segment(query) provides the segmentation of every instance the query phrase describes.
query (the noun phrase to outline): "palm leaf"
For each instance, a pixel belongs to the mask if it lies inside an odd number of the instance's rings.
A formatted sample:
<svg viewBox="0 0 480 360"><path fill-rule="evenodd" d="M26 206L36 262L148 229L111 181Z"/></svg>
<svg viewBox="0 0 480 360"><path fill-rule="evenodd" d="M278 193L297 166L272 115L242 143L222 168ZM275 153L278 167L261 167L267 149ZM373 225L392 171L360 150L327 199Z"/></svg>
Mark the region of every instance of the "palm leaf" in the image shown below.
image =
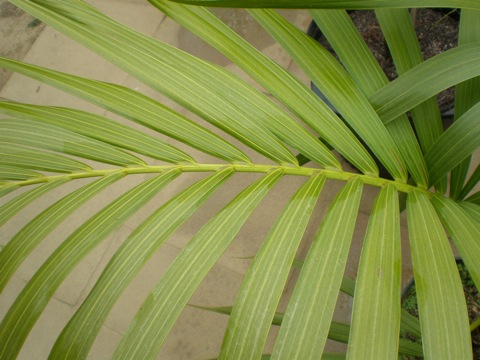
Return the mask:
<svg viewBox="0 0 480 360"><path fill-rule="evenodd" d="M17 144L55 151L92 160L120 166L127 166L131 165L142 166L147 164L140 159L115 147L109 145L60 128L54 125L40 124L28 120L12 119L0 119L0 142Z"/></svg>
<svg viewBox="0 0 480 360"><path fill-rule="evenodd" d="M258 358L262 353L271 323L282 294L293 260L299 244L319 196L325 180L321 175L310 179L292 198L261 247L246 275L238 296L227 328L220 358L226 359L230 357L239 358ZM270 277L275 272L275 278Z"/></svg>
<svg viewBox="0 0 480 360"><path fill-rule="evenodd" d="M169 1L151 0L151 3L183 26L187 28L220 51L254 79L291 110L298 115L300 119L317 132L329 143L364 173L376 173L376 166L358 141L347 127L334 114L330 108L296 79L278 65L257 50L206 9L195 7L188 7L173 3Z"/></svg>
<svg viewBox="0 0 480 360"><path fill-rule="evenodd" d="M106 109L186 143L193 147L200 148L205 152L230 161L249 162L248 158L242 152L213 134L150 98L133 90L120 86L91 80L7 59L0 58L0 66L33 78L82 98ZM5 112L14 111L15 117L25 113L25 111L16 111L19 106L1 102L1 107ZM93 121L102 125L101 120L93 115L76 113L75 118L82 120L86 117L88 122ZM35 118L43 115L39 109L35 109ZM108 121L102 121L105 126L110 127ZM166 149L164 146L160 146L160 150ZM54 110L50 109L49 117Z"/></svg>
<svg viewBox="0 0 480 360"><path fill-rule="evenodd" d="M298 177L289 199L253 258L233 306L213 310L229 315L219 358L337 359L347 355L324 353L326 338L348 343L348 358L397 358L399 353L441 359L471 358L469 327L460 281L445 229L472 272L476 285L480 282L478 235L480 224L478 167L466 184L464 159L478 149L478 99L468 94L480 74L479 45L470 36L458 47L424 62L405 53L416 41L399 39L395 34L406 27L406 10L393 8L417 6L460 7L467 15L462 34L468 34L480 5L473 0L402 0L233 1L195 0L191 3L216 6L329 8L311 12L339 55L345 68L319 45L273 10L251 10L251 14L292 56L342 114L341 120L305 85L238 36L208 10L159 0L149 2L220 50L273 96L266 95L228 71L126 27L80 0L14 0L10 1L87 47L183 107L178 112L149 97L126 87L81 77L1 57L0 66L48 84L125 118L120 121L73 109L0 100L0 185L0 227L10 230L25 212L37 210L31 219L0 250L0 291L8 296L11 280L52 232L89 200L102 204L53 250L10 306L0 325L0 358L15 358L58 288L84 258L137 211L152 209L121 245L54 344L50 358L86 358L114 306L150 258L197 212L210 213L203 205L213 195L233 185L237 196L203 223L165 271L139 309L112 357L154 359L191 298L247 221L263 221L257 214L266 196L285 196L276 184ZM402 75L389 84L347 17L346 8L375 8ZM420 322L399 308L401 196L407 196L407 220L419 302ZM368 222L356 284L344 274L358 215L367 216L360 199L369 195L368 186L380 189ZM459 110L455 124L441 135L431 98L444 88L458 84ZM331 321L340 290L355 296L351 325ZM469 200L457 202L426 190L454 170L452 198ZM266 339L272 325L279 328L272 355L264 355ZM361 174L344 171L331 146L359 169ZM287 283L293 294L283 315L277 308ZM379 177L377 167L364 142L395 179ZM415 125L421 132L418 142L404 113L416 107ZM111 195L118 181L127 184L137 178L136 185L121 195ZM399 329L421 336L424 346L399 338ZM209 156L209 163L199 163L190 153L193 148ZM254 173L255 181L244 186L230 180ZM35 207L53 194L61 197L41 211ZM293 151L316 162L310 166L300 166ZM305 262L294 260L304 240ZM298 267L299 278L288 281L292 267ZM307 229L317 234L310 246ZM315 216L321 204L326 217ZM162 204L148 201L159 194ZM211 125L197 125L197 116ZM195 180L192 173L201 173L201 180ZM321 197L335 197L331 203Z"/></svg>
<svg viewBox="0 0 480 360"><path fill-rule="evenodd" d="M455 109L455 119L458 119L476 103L480 100L480 77L476 77L456 86ZM462 11L459 27L459 44L463 44L474 43L480 41L480 12L466 9ZM467 158L456 168L451 172L450 191L450 196L454 199L464 199L462 188L470 166L470 158Z"/></svg>

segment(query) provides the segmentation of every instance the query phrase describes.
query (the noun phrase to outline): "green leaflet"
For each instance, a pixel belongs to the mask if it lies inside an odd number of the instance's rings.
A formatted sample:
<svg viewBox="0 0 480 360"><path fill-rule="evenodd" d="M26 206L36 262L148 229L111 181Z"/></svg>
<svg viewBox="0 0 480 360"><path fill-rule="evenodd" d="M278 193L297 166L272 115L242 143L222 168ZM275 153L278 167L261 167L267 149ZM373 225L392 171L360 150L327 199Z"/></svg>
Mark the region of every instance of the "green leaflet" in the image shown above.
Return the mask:
<svg viewBox="0 0 480 360"><path fill-rule="evenodd" d="M474 105L480 101L480 75L457 85L455 91L455 121L459 118ZM458 43L461 44L475 43L480 41L480 11L463 9L461 15L458 38ZM470 166L470 156L451 172L450 183L450 196L454 199L463 200L466 195L462 189Z"/></svg>
<svg viewBox="0 0 480 360"><path fill-rule="evenodd" d="M368 98L370 102L384 123L389 122L445 89L472 78L480 75L480 44L474 44L462 45L446 51L423 62L377 91Z"/></svg>
<svg viewBox="0 0 480 360"><path fill-rule="evenodd" d="M412 191L407 197L407 216L410 244L419 311L424 353L426 358L435 359L472 359L472 351L467 310L460 278L452 251L441 222L427 196L419 191Z"/></svg>
<svg viewBox="0 0 480 360"><path fill-rule="evenodd" d="M69 181L67 178L62 178L57 180L49 182L45 184L40 185L14 198L8 202L0 206L0 227L4 224L29 204L31 203L44 194Z"/></svg>
<svg viewBox="0 0 480 360"><path fill-rule="evenodd" d="M303 121L364 173L376 173L376 166L368 154L356 138L346 126L318 96L308 89L304 85L285 70L256 49L206 9L198 7L190 7L163 0L150 0L151 3L177 22L210 44L221 52L248 74L292 111Z"/></svg>
<svg viewBox="0 0 480 360"><path fill-rule="evenodd" d="M0 272L2 276L0 279L0 291L2 291L13 274L23 261L48 234L57 226L84 203L99 192L120 179L125 175L120 172L118 172L86 185L64 197L46 209L38 215L16 234L8 243L0 254Z"/></svg>
<svg viewBox="0 0 480 360"><path fill-rule="evenodd" d="M0 113L45 124L55 125L65 129L100 141L109 144L157 159L175 163L184 162L193 162L194 160L188 155L182 151L174 147L163 142L159 139L136 130L104 117L79 110L55 107L51 107L0 101ZM148 124L148 121L138 121L144 124ZM128 108L133 112L133 107Z"/></svg>
<svg viewBox="0 0 480 360"><path fill-rule="evenodd" d="M465 200L475 204L480 205L480 191L473 194Z"/></svg>
<svg viewBox="0 0 480 360"><path fill-rule="evenodd" d="M87 79L3 58L0 58L0 66L33 78L79 97L136 122L172 137L202 151L232 162L250 162L246 155L214 134L159 103L136 91L117 85Z"/></svg>
<svg viewBox="0 0 480 360"><path fill-rule="evenodd" d="M103 272L95 286L74 316L63 330L52 350L50 355L51 359L81 359L86 357L105 319L118 298L127 286L142 268L148 260L179 226L183 224L212 194L230 178L233 173L231 167L212 175L189 187L162 206L151 215L133 232L116 253Z"/></svg>
<svg viewBox="0 0 480 360"><path fill-rule="evenodd" d="M92 169L90 167L78 161L56 154L37 149L34 150L24 146L10 143L0 143L0 166L3 165L24 168L28 170L36 170L53 172L68 173L76 171L87 171Z"/></svg>
<svg viewBox="0 0 480 360"><path fill-rule="evenodd" d="M461 200L463 200L474 188L480 181L480 165L479 163L471 176L461 191L460 195L457 197Z"/></svg>
<svg viewBox="0 0 480 360"><path fill-rule="evenodd" d="M380 24L394 62L398 74L401 75L423 62L423 57L412 20L408 9L377 9L375 13ZM443 132L443 125L439 107L435 97L431 97L410 110L410 112L423 153L425 153L431 148L433 144ZM442 178L439 182L434 182L437 191L444 194L446 190L446 179ZM416 150L419 142L415 141ZM388 123L398 122L398 119ZM409 128L411 127L408 121L407 123ZM423 154L419 148L420 154Z"/></svg>
<svg viewBox="0 0 480 360"><path fill-rule="evenodd" d="M290 200L257 253L245 277L236 299L227 327L221 353L219 359L257 359L262 353L274 315L284 289L298 247L326 179L322 176L314 176L303 186L302 186Z"/></svg>
<svg viewBox="0 0 480 360"><path fill-rule="evenodd" d="M79 157L86 159L122 166L135 165L142 166L147 164L140 159L113 146L83 136L58 127L53 125L43 124L28 120L16 119L0 119L0 142L5 143L11 143L41 148Z"/></svg>
<svg viewBox="0 0 480 360"><path fill-rule="evenodd" d="M250 10L250 14L287 50L290 55L307 74L327 98L342 115L348 123L365 142L388 170L393 178L401 182L406 182L407 176L404 165L395 143L377 115L361 91L344 69L329 52L304 33L287 21L276 12L267 10ZM322 66L318 66L320 62Z"/></svg>
<svg viewBox="0 0 480 360"><path fill-rule="evenodd" d="M40 173L34 171L13 166L4 165L0 165L0 180L26 180L34 178L43 177L44 175Z"/></svg>
<svg viewBox="0 0 480 360"><path fill-rule="evenodd" d="M480 216L470 215L476 217L477 221L473 222L468 213L459 205L453 201L437 195L432 198L432 202L443 223L451 236L455 245L466 265L477 287L480 288L480 265L478 259L480 259L480 244L478 240L480 237Z"/></svg>
<svg viewBox="0 0 480 360"><path fill-rule="evenodd" d="M272 357L279 359L306 359L315 358L322 353L342 280L363 187L359 181L354 180L350 182L339 192L330 206L329 210L309 251L285 314L279 334L274 347Z"/></svg>
<svg viewBox="0 0 480 360"><path fill-rule="evenodd" d="M459 164L476 150L480 145L480 101L457 120L441 136L425 156L431 182L434 184L449 171Z"/></svg>
<svg viewBox="0 0 480 360"><path fill-rule="evenodd" d="M134 358L151 359L155 358L166 336L189 299L200 283L233 239L247 218L281 176L283 172L275 171L255 182L243 191L201 229L185 247L163 275L156 287L149 295L125 334L115 352L113 358L118 359L130 359Z"/></svg>
<svg viewBox="0 0 480 360"><path fill-rule="evenodd" d="M79 261L83 258L136 211L140 208L159 191L179 175L179 171L173 170L144 182L130 190L92 217L80 227L62 243L41 267L27 284L10 308L0 325L0 342L3 346L0 350L0 358L15 358L20 351L25 339L58 287ZM5 248L0 254L3 255Z"/></svg>
<svg viewBox="0 0 480 360"><path fill-rule="evenodd" d="M394 60L396 69L399 75L401 75L423 62L423 57L411 19L410 12L406 9L382 9L374 11L377 17L389 46L390 51ZM439 108L435 98L431 98L411 110L411 114L423 151L427 152L443 131L441 117Z"/></svg>
<svg viewBox="0 0 480 360"><path fill-rule="evenodd" d="M380 191L372 210L362 250L357 278L352 314L352 322L347 353L347 359L394 359L398 356L400 321L400 313L401 274L402 270L401 261L400 219L398 199L398 194L394 188L388 185Z"/></svg>
<svg viewBox="0 0 480 360"><path fill-rule="evenodd" d="M348 343L350 329L349 325L333 321L332 321L329 328L328 337L329 339L344 343ZM416 343L403 339L399 339L399 353L402 354L416 356L423 356L421 344ZM232 311L232 307L206 307L191 305L192 307L221 314L230 315ZM280 326L284 318L284 314L276 312L272 321L272 325ZM409 315L418 322L418 319L407 313ZM417 336L421 336L419 332Z"/></svg>

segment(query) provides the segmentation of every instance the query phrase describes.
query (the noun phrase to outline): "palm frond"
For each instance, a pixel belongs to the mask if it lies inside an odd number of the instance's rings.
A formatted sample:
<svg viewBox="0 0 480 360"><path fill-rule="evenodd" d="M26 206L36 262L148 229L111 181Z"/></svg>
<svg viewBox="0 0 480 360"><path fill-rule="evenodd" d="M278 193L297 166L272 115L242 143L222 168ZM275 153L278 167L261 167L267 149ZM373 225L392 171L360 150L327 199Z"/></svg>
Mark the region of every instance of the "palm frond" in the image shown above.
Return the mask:
<svg viewBox="0 0 480 360"><path fill-rule="evenodd" d="M442 359L472 358L468 317L449 237L471 271L474 282L480 286L480 224L479 165L466 182L469 159L480 145L478 91L480 71L480 50L476 30L480 4L471 0L409 0L277 1L189 0L184 2L210 6L234 6L258 8L249 10L258 23L279 42L340 113L339 117L306 85L248 43L207 9L161 0L150 0L151 4L216 48L250 76L268 95L225 69L142 34L114 20L81 0L10 0L14 4L87 47L183 108L177 111L148 96L121 85L94 80L1 57L0 66L49 85L123 117L121 121L75 109L20 103L21 99L0 100L0 226L14 233L0 252L0 290L4 296L18 271L54 232L88 202L95 202L95 210L79 221L45 259L7 310L0 325L0 358L15 359L55 293L75 268L115 231L137 213L148 213L130 231L53 345L51 359L86 359L115 305L156 252L165 250L166 242L199 213L209 213L153 286L113 354L113 358L154 360L191 298L248 221L263 221L257 214L269 196L284 196L286 201L252 259L232 307L193 307L228 315L223 343L218 349L219 358L278 359L342 358L395 359L401 354ZM462 7L461 45L422 62L406 7ZM344 10L374 7L397 65L399 78L389 83ZM419 303L420 321L400 308L402 202L405 198L408 230ZM308 8L342 62L270 7ZM443 132L434 95L449 86L457 86L457 112L454 124ZM332 320L341 290L354 298L351 325ZM364 238L355 282L344 275L353 238ZM216 211L206 207L207 202L227 189L236 194ZM299 272L285 311L279 309L292 269ZM331 354L324 351L327 338L347 344L347 354ZM32 209L37 211L23 226L12 231L13 221ZM370 192L369 186L379 190L372 209L361 202ZM279 331L271 350L264 347L272 326ZM356 234L358 218L369 216L366 233ZM398 338L405 331L422 338L423 345ZM338 153L359 169L360 173L344 170ZM53 194L58 197L40 210L34 207ZM446 197L443 179L451 175L450 198ZM292 195L288 199L279 187L287 181ZM130 186L120 194L114 188L125 181ZM314 161L308 166L299 166L298 157ZM405 114L411 112L419 139ZM379 177L379 164L387 169L386 177ZM316 217L319 204L326 215ZM295 259L302 248L306 258ZM249 183L232 181L247 178Z"/></svg>

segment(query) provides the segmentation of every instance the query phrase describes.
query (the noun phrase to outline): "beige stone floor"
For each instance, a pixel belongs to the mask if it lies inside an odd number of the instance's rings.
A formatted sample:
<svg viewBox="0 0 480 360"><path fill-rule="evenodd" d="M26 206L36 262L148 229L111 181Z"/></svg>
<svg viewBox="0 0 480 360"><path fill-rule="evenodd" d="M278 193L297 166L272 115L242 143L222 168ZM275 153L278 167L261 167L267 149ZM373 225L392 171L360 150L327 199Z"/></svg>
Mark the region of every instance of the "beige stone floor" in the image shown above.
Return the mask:
<svg viewBox="0 0 480 360"><path fill-rule="evenodd" d="M79 265L58 290L30 335L20 356L24 360L46 359L55 338L86 296L115 250L134 228L166 197L169 193L158 196L120 228ZM235 177L230 186L212 198L200 213L191 218L151 260L121 298L108 318L90 354L89 359L105 359L109 357L146 295L181 248L201 224L233 196L237 185L244 184L252 178ZM190 303L208 306L231 305L249 262L245 257L253 255L286 200L299 184L297 179L285 179L258 209L248 222L231 247L209 275L194 296ZM45 27L25 57L24 61L70 73L124 85L158 98L151 90L119 69L50 28ZM154 9L143 0L90 0L90 2L116 19L144 33L179 47L208 60L213 61L236 73L238 69L222 56ZM218 353L227 317L191 308L186 308L158 357L165 360L214 358ZM25 284L55 247L104 201L122 193L145 176L120 181L93 201L89 202L54 231L18 271L0 299L0 319L4 315L9 306ZM0 92L2 98L29 103L69 106L113 117L101 109L27 78L14 74ZM308 80L278 45L260 31L259 27L244 12L223 9L217 12L232 27L248 39L256 46L308 84ZM0 233L0 243L4 244L12 235L41 210L72 189L65 187L30 206L18 217L9 222ZM347 273L354 276L362 239L376 189L366 187ZM318 224L334 194L341 184L333 181L328 183L314 216ZM291 11L283 13L300 27L306 29L310 21L308 14L302 11ZM336 315L337 320L348 321L352 301L346 297L341 297ZM184 176L165 190L173 192L187 185L190 180ZM311 225L307 231L306 242L314 236L315 228ZM405 280L409 277L410 269L409 260L405 259L406 267ZM329 350L338 350L343 347L329 342ZM401 227L405 239L407 228ZM289 286L285 292L288 298ZM9 195L1 201L9 200ZM276 335L272 331L271 340Z"/></svg>

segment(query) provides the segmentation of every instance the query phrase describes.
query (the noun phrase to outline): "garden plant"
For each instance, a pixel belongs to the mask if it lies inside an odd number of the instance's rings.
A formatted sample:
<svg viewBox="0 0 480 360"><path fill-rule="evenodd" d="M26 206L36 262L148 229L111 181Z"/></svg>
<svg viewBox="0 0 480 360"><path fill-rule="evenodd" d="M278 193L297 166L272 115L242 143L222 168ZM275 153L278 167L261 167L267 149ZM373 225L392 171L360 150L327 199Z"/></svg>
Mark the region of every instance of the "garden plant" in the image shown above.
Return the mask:
<svg viewBox="0 0 480 360"><path fill-rule="evenodd" d="M77 76L2 57L0 66L77 96L126 119L121 121L73 109L0 100L0 195L7 200L0 203L0 226L22 213L22 209L76 181L82 184L40 212L0 250L0 291L4 290L16 271L48 234L84 204L118 181L151 173L150 178L103 204L53 251L19 294L0 324L0 359L15 359L52 296L78 263L163 189L180 178L193 177L190 186L163 200L118 248L93 288L56 340L50 354L52 359L85 359L113 305L147 262L194 213L205 211L203 204L235 178L257 175L255 180L236 190L237 195L200 228L161 276L112 355L122 359L154 359L176 321L195 292L253 212L282 179L303 178L253 257L232 307L197 311L221 311L229 318L218 357L224 359L259 359L263 356L279 359L397 359L400 353L433 359L472 359L471 329L452 244L464 261L476 286L480 287L480 165L473 160L480 143L480 2L476 0L196 0L181 2L149 0L153 11L159 10L220 51L272 96L223 68L130 29L80 0L9 0L13 4L95 52L187 110L188 117L143 94L126 87ZM215 16L207 7L243 7L279 43L338 111L337 115L303 83L249 44ZM408 9L422 7L444 7L461 9L458 46L423 62ZM348 17L347 9L374 9L400 77L389 82ZM364 239L355 282L343 276L363 192L366 187L378 187ZM419 306L419 322L401 310L401 215L404 210ZM314 225L316 234L304 259L297 261L295 257L325 183L342 182L322 221ZM274 8L308 9L341 61L279 14ZM454 85L455 89L454 123L445 131L435 95ZM340 326L331 320L340 290L354 296L351 323ZM300 270L284 313L276 311L293 266ZM327 337L348 342L346 354L324 354ZM280 327L271 354L263 354L270 327ZM421 334L422 344L400 340L400 331ZM341 168L341 156L359 171ZM380 178L377 161L388 171L388 177ZM197 162L196 154L207 154L210 162Z"/></svg>

